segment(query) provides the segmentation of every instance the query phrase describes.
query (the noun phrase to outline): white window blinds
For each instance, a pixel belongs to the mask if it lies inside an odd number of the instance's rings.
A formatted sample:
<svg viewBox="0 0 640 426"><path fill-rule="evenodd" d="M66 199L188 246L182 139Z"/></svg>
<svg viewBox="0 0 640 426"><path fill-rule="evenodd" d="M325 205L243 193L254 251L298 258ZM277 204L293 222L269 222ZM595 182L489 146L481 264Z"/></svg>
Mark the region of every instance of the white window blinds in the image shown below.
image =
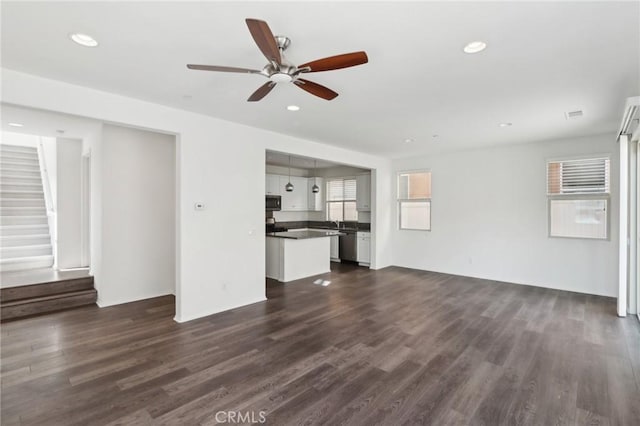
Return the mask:
<svg viewBox="0 0 640 426"><path fill-rule="evenodd" d="M356 200L356 182L355 178L351 178L347 179L336 179L328 181L328 188L327 197L328 201L349 201Z"/></svg>
<svg viewBox="0 0 640 426"><path fill-rule="evenodd" d="M552 161L547 161L547 182L548 186L547 191L548 195L592 194L609 194L609 178L610 160L606 157L600 158L591 158L570 160Z"/></svg>
<svg viewBox="0 0 640 426"><path fill-rule="evenodd" d="M424 172L418 172L400 173L398 176L398 199L401 200L431 199L431 172Z"/></svg>
<svg viewBox="0 0 640 426"><path fill-rule="evenodd" d="M398 173L398 194L399 228L407 230L431 230L431 225L430 221L431 215L431 172L426 171Z"/></svg>

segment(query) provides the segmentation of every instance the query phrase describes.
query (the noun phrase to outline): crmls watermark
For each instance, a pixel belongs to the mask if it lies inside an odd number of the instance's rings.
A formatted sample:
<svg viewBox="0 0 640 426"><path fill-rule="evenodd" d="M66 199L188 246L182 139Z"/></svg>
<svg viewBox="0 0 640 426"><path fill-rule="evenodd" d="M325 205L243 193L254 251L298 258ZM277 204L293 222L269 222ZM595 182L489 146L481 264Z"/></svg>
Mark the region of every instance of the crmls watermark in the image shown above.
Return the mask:
<svg viewBox="0 0 640 426"><path fill-rule="evenodd" d="M231 424L236 423L253 423L251 424L259 423L261 424L266 422L266 411L261 411L257 413L253 411L242 412L236 411L218 411L215 415L216 422L222 424L227 423Z"/></svg>

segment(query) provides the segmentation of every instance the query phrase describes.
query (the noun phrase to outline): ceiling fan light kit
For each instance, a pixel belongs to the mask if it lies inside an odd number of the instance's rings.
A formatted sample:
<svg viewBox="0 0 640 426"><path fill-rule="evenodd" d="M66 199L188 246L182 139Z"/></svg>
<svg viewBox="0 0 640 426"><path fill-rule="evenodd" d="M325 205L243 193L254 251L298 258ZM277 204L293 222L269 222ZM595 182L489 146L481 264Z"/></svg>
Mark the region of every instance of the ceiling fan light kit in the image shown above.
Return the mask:
<svg viewBox="0 0 640 426"><path fill-rule="evenodd" d="M187 64L188 69L210 71L259 74L270 80L257 89L246 101L253 102L261 100L279 83L292 83L311 94L326 100L332 100L339 94L319 84L300 78L301 74L334 70L368 63L368 57L364 51L354 52L325 58L313 61L296 66L289 62L284 55L284 51L291 45L291 40L285 36L274 36L267 23L261 20L247 18L246 23L257 46L269 62L260 70L223 66L201 65Z"/></svg>

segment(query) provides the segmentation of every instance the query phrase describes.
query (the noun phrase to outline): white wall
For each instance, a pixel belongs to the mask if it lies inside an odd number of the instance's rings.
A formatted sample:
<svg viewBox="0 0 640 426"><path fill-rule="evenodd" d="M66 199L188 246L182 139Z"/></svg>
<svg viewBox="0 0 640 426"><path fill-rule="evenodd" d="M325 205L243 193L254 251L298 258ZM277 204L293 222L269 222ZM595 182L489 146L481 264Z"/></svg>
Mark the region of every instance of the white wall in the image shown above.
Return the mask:
<svg viewBox="0 0 640 426"><path fill-rule="evenodd" d="M609 135L571 140L553 141L442 154L435 156L397 160L392 164L395 171L430 169L432 173L432 231L399 231L395 219L393 235L393 254L394 264L407 267L490 279L615 297L617 293L618 161L616 139ZM610 227L608 241L555 238L548 238L546 183L546 158L611 153L611 197L609 213ZM397 206L394 202L393 218L397 218Z"/></svg>
<svg viewBox="0 0 640 426"><path fill-rule="evenodd" d="M104 125L102 136L103 181L102 190L102 224L103 228L102 275L98 290L100 307L109 305L174 293L175 289L175 136L110 125Z"/></svg>
<svg viewBox="0 0 640 426"><path fill-rule="evenodd" d="M102 222L102 134L103 123L92 121L87 123L87 127L82 139L82 156L88 156L90 159L90 204L89 208L90 222L89 226L90 230L89 244L90 246L90 272L94 277L94 285L98 292L98 297L100 300L100 290L102 283L102 245L103 241Z"/></svg>
<svg viewBox="0 0 640 426"><path fill-rule="evenodd" d="M61 269L87 266L82 264L82 204L81 181L82 177L81 170L82 140L63 138L56 138L56 159L57 179L56 183L57 203L57 212L56 216L57 228L57 267Z"/></svg>
<svg viewBox="0 0 640 426"><path fill-rule="evenodd" d="M176 320L183 321L207 315L265 299L264 270L265 262L264 209L265 168L266 149L330 161L336 159L362 168L377 169L371 186L378 191L372 216L372 268L381 268L391 264L389 200L391 196L391 162L383 158L250 127L135 99L9 70L2 69L3 102L71 114L177 134L178 235L177 244L178 250L176 270ZM195 211L193 206L199 200L208 206L204 211ZM232 200L234 208L223 208L218 200ZM99 153L92 151L92 165L99 160ZM92 232L92 247L97 236ZM104 274L104 265L96 274ZM94 191L94 179L92 179L92 200Z"/></svg>
<svg viewBox="0 0 640 426"><path fill-rule="evenodd" d="M290 171L292 177L293 176L306 177L310 176L309 171L304 169L294 168L292 167L289 171L289 168L285 166L281 166L266 164L265 168L267 174L275 174L279 175L288 176Z"/></svg>
<svg viewBox="0 0 640 426"><path fill-rule="evenodd" d="M30 134L18 133L2 131L2 138L1 143L10 145L23 146L37 148L40 139L39 136Z"/></svg>

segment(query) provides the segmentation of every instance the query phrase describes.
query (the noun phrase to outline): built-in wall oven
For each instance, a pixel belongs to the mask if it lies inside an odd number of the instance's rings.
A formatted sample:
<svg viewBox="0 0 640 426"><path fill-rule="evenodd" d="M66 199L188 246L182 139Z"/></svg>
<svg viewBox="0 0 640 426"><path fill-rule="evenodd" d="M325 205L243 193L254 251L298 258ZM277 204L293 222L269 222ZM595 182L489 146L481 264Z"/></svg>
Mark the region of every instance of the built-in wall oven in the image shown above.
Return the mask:
<svg viewBox="0 0 640 426"><path fill-rule="evenodd" d="M277 195L266 195L266 211L280 211L281 209L281 196Z"/></svg>

